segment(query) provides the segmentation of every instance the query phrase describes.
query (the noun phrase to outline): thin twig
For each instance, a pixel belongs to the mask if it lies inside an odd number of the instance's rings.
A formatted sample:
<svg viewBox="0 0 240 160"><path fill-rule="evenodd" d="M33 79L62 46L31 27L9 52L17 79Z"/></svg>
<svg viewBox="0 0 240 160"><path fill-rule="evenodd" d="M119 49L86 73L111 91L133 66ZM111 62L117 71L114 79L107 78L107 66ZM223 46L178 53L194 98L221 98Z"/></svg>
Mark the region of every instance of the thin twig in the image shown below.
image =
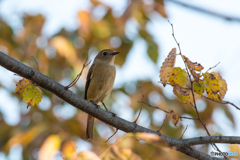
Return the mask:
<svg viewBox="0 0 240 160"><path fill-rule="evenodd" d="M40 72L39 67L37 62L33 56L31 56L35 62L37 66L38 71Z"/></svg>
<svg viewBox="0 0 240 160"><path fill-rule="evenodd" d="M141 104L141 108L137 117L135 121L133 122L136 123L140 115L141 114L143 101L144 95L142 91L141 87L140 85L140 89L142 96Z"/></svg>
<svg viewBox="0 0 240 160"><path fill-rule="evenodd" d="M178 45L179 51L184 63L188 74L189 79L191 83L191 91L194 105L193 103L193 107L194 107L198 117L198 119L201 123L205 129L208 135L208 136L212 136L211 135L208 130L205 123L202 120L198 111L196 104L195 97L193 89L193 84L190 73L188 69L187 65L183 57L181 50L180 45L176 39L174 34L174 30L173 25L168 19L168 21L172 28L172 35L177 45ZM213 143L213 144L216 148L218 151L222 153L219 148L218 148L216 144ZM225 155L224 157L227 159L227 158Z"/></svg>
<svg viewBox="0 0 240 160"><path fill-rule="evenodd" d="M167 118L168 113L167 115L166 113L166 116L159 130L156 131L159 132L160 132Z"/></svg>
<svg viewBox="0 0 240 160"><path fill-rule="evenodd" d="M186 128L183 133L181 137L180 138L181 140L184 134L187 129L188 125L187 124Z"/></svg>
<svg viewBox="0 0 240 160"><path fill-rule="evenodd" d="M240 22L240 18L236 17L232 17L228 16L215 12L213 12L213 11L198 7L191 5L188 4L181 1L173 0L166 0L164 1L168 1L182 6L193 10L196 11L207 14L213 16L220 18L222 18L226 20Z"/></svg>
<svg viewBox="0 0 240 160"><path fill-rule="evenodd" d="M106 144L110 139L111 138L117 133L118 129L115 129L117 130L113 133L114 134L110 136L105 142Z"/></svg>
<svg viewBox="0 0 240 160"><path fill-rule="evenodd" d="M91 44L90 45L88 48L88 52L87 57L84 63L83 64L82 70L80 72L72 82L67 86L65 86L65 89L69 89L70 88L77 83L77 82L81 76L85 67L89 65L91 63L91 59L88 63L88 57L89 51Z"/></svg>
<svg viewBox="0 0 240 160"><path fill-rule="evenodd" d="M138 103L142 103L152 108L158 109L166 113L170 113L169 112L160 108L155 106L151 106L151 105L145 102L141 102L137 101Z"/></svg>
<svg viewBox="0 0 240 160"><path fill-rule="evenodd" d="M155 106L151 106L151 105L145 102L141 102L137 101L138 103L142 103L152 108L158 109L168 114L169 114L169 112L160 108ZM182 119L187 119L198 120L198 118L193 118L180 116L178 117Z"/></svg>
<svg viewBox="0 0 240 160"><path fill-rule="evenodd" d="M219 62L214 66L209 68L206 72L207 72L212 69L218 66L216 65L219 65L221 63Z"/></svg>
<svg viewBox="0 0 240 160"><path fill-rule="evenodd" d="M203 95L202 97L203 97L211 101L222 104L229 104L233 106L237 109L240 110L240 108L238 107L234 104L228 101L217 101L213 99L211 99Z"/></svg>
<svg viewBox="0 0 240 160"><path fill-rule="evenodd" d="M178 117L181 119L185 119L196 120L200 120L197 118L193 118L181 116Z"/></svg>

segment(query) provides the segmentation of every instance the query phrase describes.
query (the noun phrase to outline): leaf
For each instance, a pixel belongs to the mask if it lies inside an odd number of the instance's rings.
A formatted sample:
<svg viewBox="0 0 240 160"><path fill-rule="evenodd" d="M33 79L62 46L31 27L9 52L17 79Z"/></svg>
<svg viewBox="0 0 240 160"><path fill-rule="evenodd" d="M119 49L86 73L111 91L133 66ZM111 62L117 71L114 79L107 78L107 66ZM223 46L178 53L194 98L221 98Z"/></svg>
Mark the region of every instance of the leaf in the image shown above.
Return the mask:
<svg viewBox="0 0 240 160"><path fill-rule="evenodd" d="M167 141L158 135L151 133L137 132L139 133L131 133L127 135L129 135L142 140L148 143L154 144L158 144L160 143L165 146L169 146L168 145Z"/></svg>
<svg viewBox="0 0 240 160"><path fill-rule="evenodd" d="M75 142L73 141L69 141L65 143L64 144L62 148L62 153L63 157L62 155L63 160L75 160L77 159L77 155L76 148L77 148Z"/></svg>
<svg viewBox="0 0 240 160"><path fill-rule="evenodd" d="M207 72L203 75L205 80L204 82L206 83L206 90L209 98L212 99L219 101L223 101L222 100L224 97L227 91L227 84L225 80L223 79L222 78L220 74L218 73L213 72L209 73Z"/></svg>
<svg viewBox="0 0 240 160"><path fill-rule="evenodd" d="M179 120L179 117L173 110L169 109L169 113L171 117L172 123L176 126Z"/></svg>
<svg viewBox="0 0 240 160"><path fill-rule="evenodd" d="M180 87L184 87L187 83L188 78L188 74L187 74L186 70L182 69L179 67L174 67L172 74L169 80L169 83L173 86L174 84L178 84Z"/></svg>
<svg viewBox="0 0 240 160"><path fill-rule="evenodd" d="M176 56L176 48L173 48L166 59L165 60L162 65L161 70L160 68L160 73L159 77L160 77L164 87L165 87L173 71L173 68L175 64Z"/></svg>
<svg viewBox="0 0 240 160"><path fill-rule="evenodd" d="M184 60L185 58L185 63L187 64L188 68L189 69L191 74L197 83L200 77L200 73L196 73L196 71L201 72L204 68L202 65L196 62L194 62L194 63L190 61L187 57L183 55Z"/></svg>
<svg viewBox="0 0 240 160"><path fill-rule="evenodd" d="M82 160L101 160L100 157L97 156L94 152L90 151L83 151L85 152L80 152L78 153L78 157Z"/></svg>
<svg viewBox="0 0 240 160"><path fill-rule="evenodd" d="M62 36L56 36L51 39L50 44L56 49L58 54L61 56L66 58L69 63L74 64L74 63L78 58L77 59L77 54L75 49L73 45L69 40Z"/></svg>
<svg viewBox="0 0 240 160"><path fill-rule="evenodd" d="M180 87L178 84L175 84L173 88L173 92L177 97L181 99L183 103L187 103L190 97L189 98L190 90L191 89L185 88Z"/></svg>
<svg viewBox="0 0 240 160"><path fill-rule="evenodd" d="M24 90L23 94L22 94L23 96L23 100L29 105L26 107L31 106L38 105L42 98L42 92L40 88L36 86L30 85L28 85Z"/></svg>
<svg viewBox="0 0 240 160"><path fill-rule="evenodd" d="M165 18L167 18L167 16L164 5L164 1L160 1L156 2L155 0L154 5L154 9L161 15Z"/></svg>
<svg viewBox="0 0 240 160"><path fill-rule="evenodd" d="M60 147L61 142L61 138L57 135L50 135L43 143L39 151L38 158L38 160L49 160L53 158L56 154Z"/></svg>
<svg viewBox="0 0 240 160"><path fill-rule="evenodd" d="M148 42L148 47L147 51L148 55L154 63L156 63L158 58L158 45L154 42L150 42L149 44Z"/></svg>
<svg viewBox="0 0 240 160"><path fill-rule="evenodd" d="M78 13L78 19L79 19L81 24L79 32L80 32L81 37L82 37L86 40L90 38L91 30L92 30L91 19L91 14L85 11L82 11Z"/></svg>
<svg viewBox="0 0 240 160"><path fill-rule="evenodd" d="M21 95L22 95L24 91L27 86L32 84L33 83L29 80L25 78L21 79L16 85L16 90L15 88L16 94Z"/></svg>
<svg viewBox="0 0 240 160"><path fill-rule="evenodd" d="M202 96L202 93L203 95L205 88L206 90L206 84L203 82L205 81L199 80L198 83L194 82L193 85L193 90L198 94Z"/></svg>
<svg viewBox="0 0 240 160"><path fill-rule="evenodd" d="M151 143L157 142L161 140L161 137L159 135L151 133L137 133L136 132L135 137L145 141Z"/></svg>

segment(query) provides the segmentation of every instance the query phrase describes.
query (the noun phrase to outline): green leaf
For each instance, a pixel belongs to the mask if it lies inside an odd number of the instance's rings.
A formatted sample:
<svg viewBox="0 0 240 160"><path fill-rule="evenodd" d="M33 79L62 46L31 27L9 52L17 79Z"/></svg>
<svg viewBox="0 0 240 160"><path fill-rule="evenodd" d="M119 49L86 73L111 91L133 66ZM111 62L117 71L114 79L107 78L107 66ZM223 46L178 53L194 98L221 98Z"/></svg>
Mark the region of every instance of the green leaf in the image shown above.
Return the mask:
<svg viewBox="0 0 240 160"><path fill-rule="evenodd" d="M203 93L206 88L206 84L202 81L200 79L197 84L195 81L193 84L193 90L198 94L202 96Z"/></svg>
<svg viewBox="0 0 240 160"><path fill-rule="evenodd" d="M153 62L156 63L158 58L158 47L156 43L152 41L153 42L148 43L148 47L147 51L148 55Z"/></svg>

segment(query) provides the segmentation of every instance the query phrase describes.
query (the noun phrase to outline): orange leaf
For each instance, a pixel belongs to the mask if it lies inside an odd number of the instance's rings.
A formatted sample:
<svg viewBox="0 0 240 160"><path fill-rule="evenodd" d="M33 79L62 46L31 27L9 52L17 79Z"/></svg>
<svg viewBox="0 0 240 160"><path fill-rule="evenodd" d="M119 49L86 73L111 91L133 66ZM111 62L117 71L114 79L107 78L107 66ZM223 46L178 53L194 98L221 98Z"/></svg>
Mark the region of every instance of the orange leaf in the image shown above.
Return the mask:
<svg viewBox="0 0 240 160"><path fill-rule="evenodd" d="M91 31L91 17L90 13L89 13L85 11L82 11L78 13L78 19L79 19L81 24L80 29L79 31L81 36L85 39L88 39L90 35Z"/></svg>
<svg viewBox="0 0 240 160"><path fill-rule="evenodd" d="M174 125L176 126L179 120L179 117L173 110L169 109L169 114L170 112L171 119Z"/></svg>
<svg viewBox="0 0 240 160"><path fill-rule="evenodd" d="M168 56L163 63L161 68L159 77L160 77L164 87L165 87L169 79L172 74L174 65L175 65L176 55L176 48L173 48L169 54Z"/></svg>
<svg viewBox="0 0 240 160"><path fill-rule="evenodd" d="M190 70L191 73L196 82L198 82L198 81L200 77L200 73L196 73L196 71L201 72L204 68L202 65L196 62L194 62L194 63L190 61L187 57L183 55L183 59L184 58L189 70Z"/></svg>
<svg viewBox="0 0 240 160"><path fill-rule="evenodd" d="M64 144L62 148L62 153L63 157L62 155L63 160L76 160L77 158L76 145L74 141L69 141L65 143Z"/></svg>

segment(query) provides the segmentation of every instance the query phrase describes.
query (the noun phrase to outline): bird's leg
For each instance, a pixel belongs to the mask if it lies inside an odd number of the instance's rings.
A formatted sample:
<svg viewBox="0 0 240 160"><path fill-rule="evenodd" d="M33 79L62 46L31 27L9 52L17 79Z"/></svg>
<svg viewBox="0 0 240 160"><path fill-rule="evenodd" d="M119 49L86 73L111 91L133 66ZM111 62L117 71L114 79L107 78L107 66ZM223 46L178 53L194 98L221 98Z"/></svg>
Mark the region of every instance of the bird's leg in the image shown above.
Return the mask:
<svg viewBox="0 0 240 160"><path fill-rule="evenodd" d="M108 111L108 110L104 103L102 102L101 102L107 111Z"/></svg>
<svg viewBox="0 0 240 160"><path fill-rule="evenodd" d="M89 101L94 104L99 110L100 106L95 103L91 100Z"/></svg>
<svg viewBox="0 0 240 160"><path fill-rule="evenodd" d="M101 102L105 108L108 112L112 113L112 116L115 117L117 115L115 113L108 111L108 109L107 108L103 102Z"/></svg>

